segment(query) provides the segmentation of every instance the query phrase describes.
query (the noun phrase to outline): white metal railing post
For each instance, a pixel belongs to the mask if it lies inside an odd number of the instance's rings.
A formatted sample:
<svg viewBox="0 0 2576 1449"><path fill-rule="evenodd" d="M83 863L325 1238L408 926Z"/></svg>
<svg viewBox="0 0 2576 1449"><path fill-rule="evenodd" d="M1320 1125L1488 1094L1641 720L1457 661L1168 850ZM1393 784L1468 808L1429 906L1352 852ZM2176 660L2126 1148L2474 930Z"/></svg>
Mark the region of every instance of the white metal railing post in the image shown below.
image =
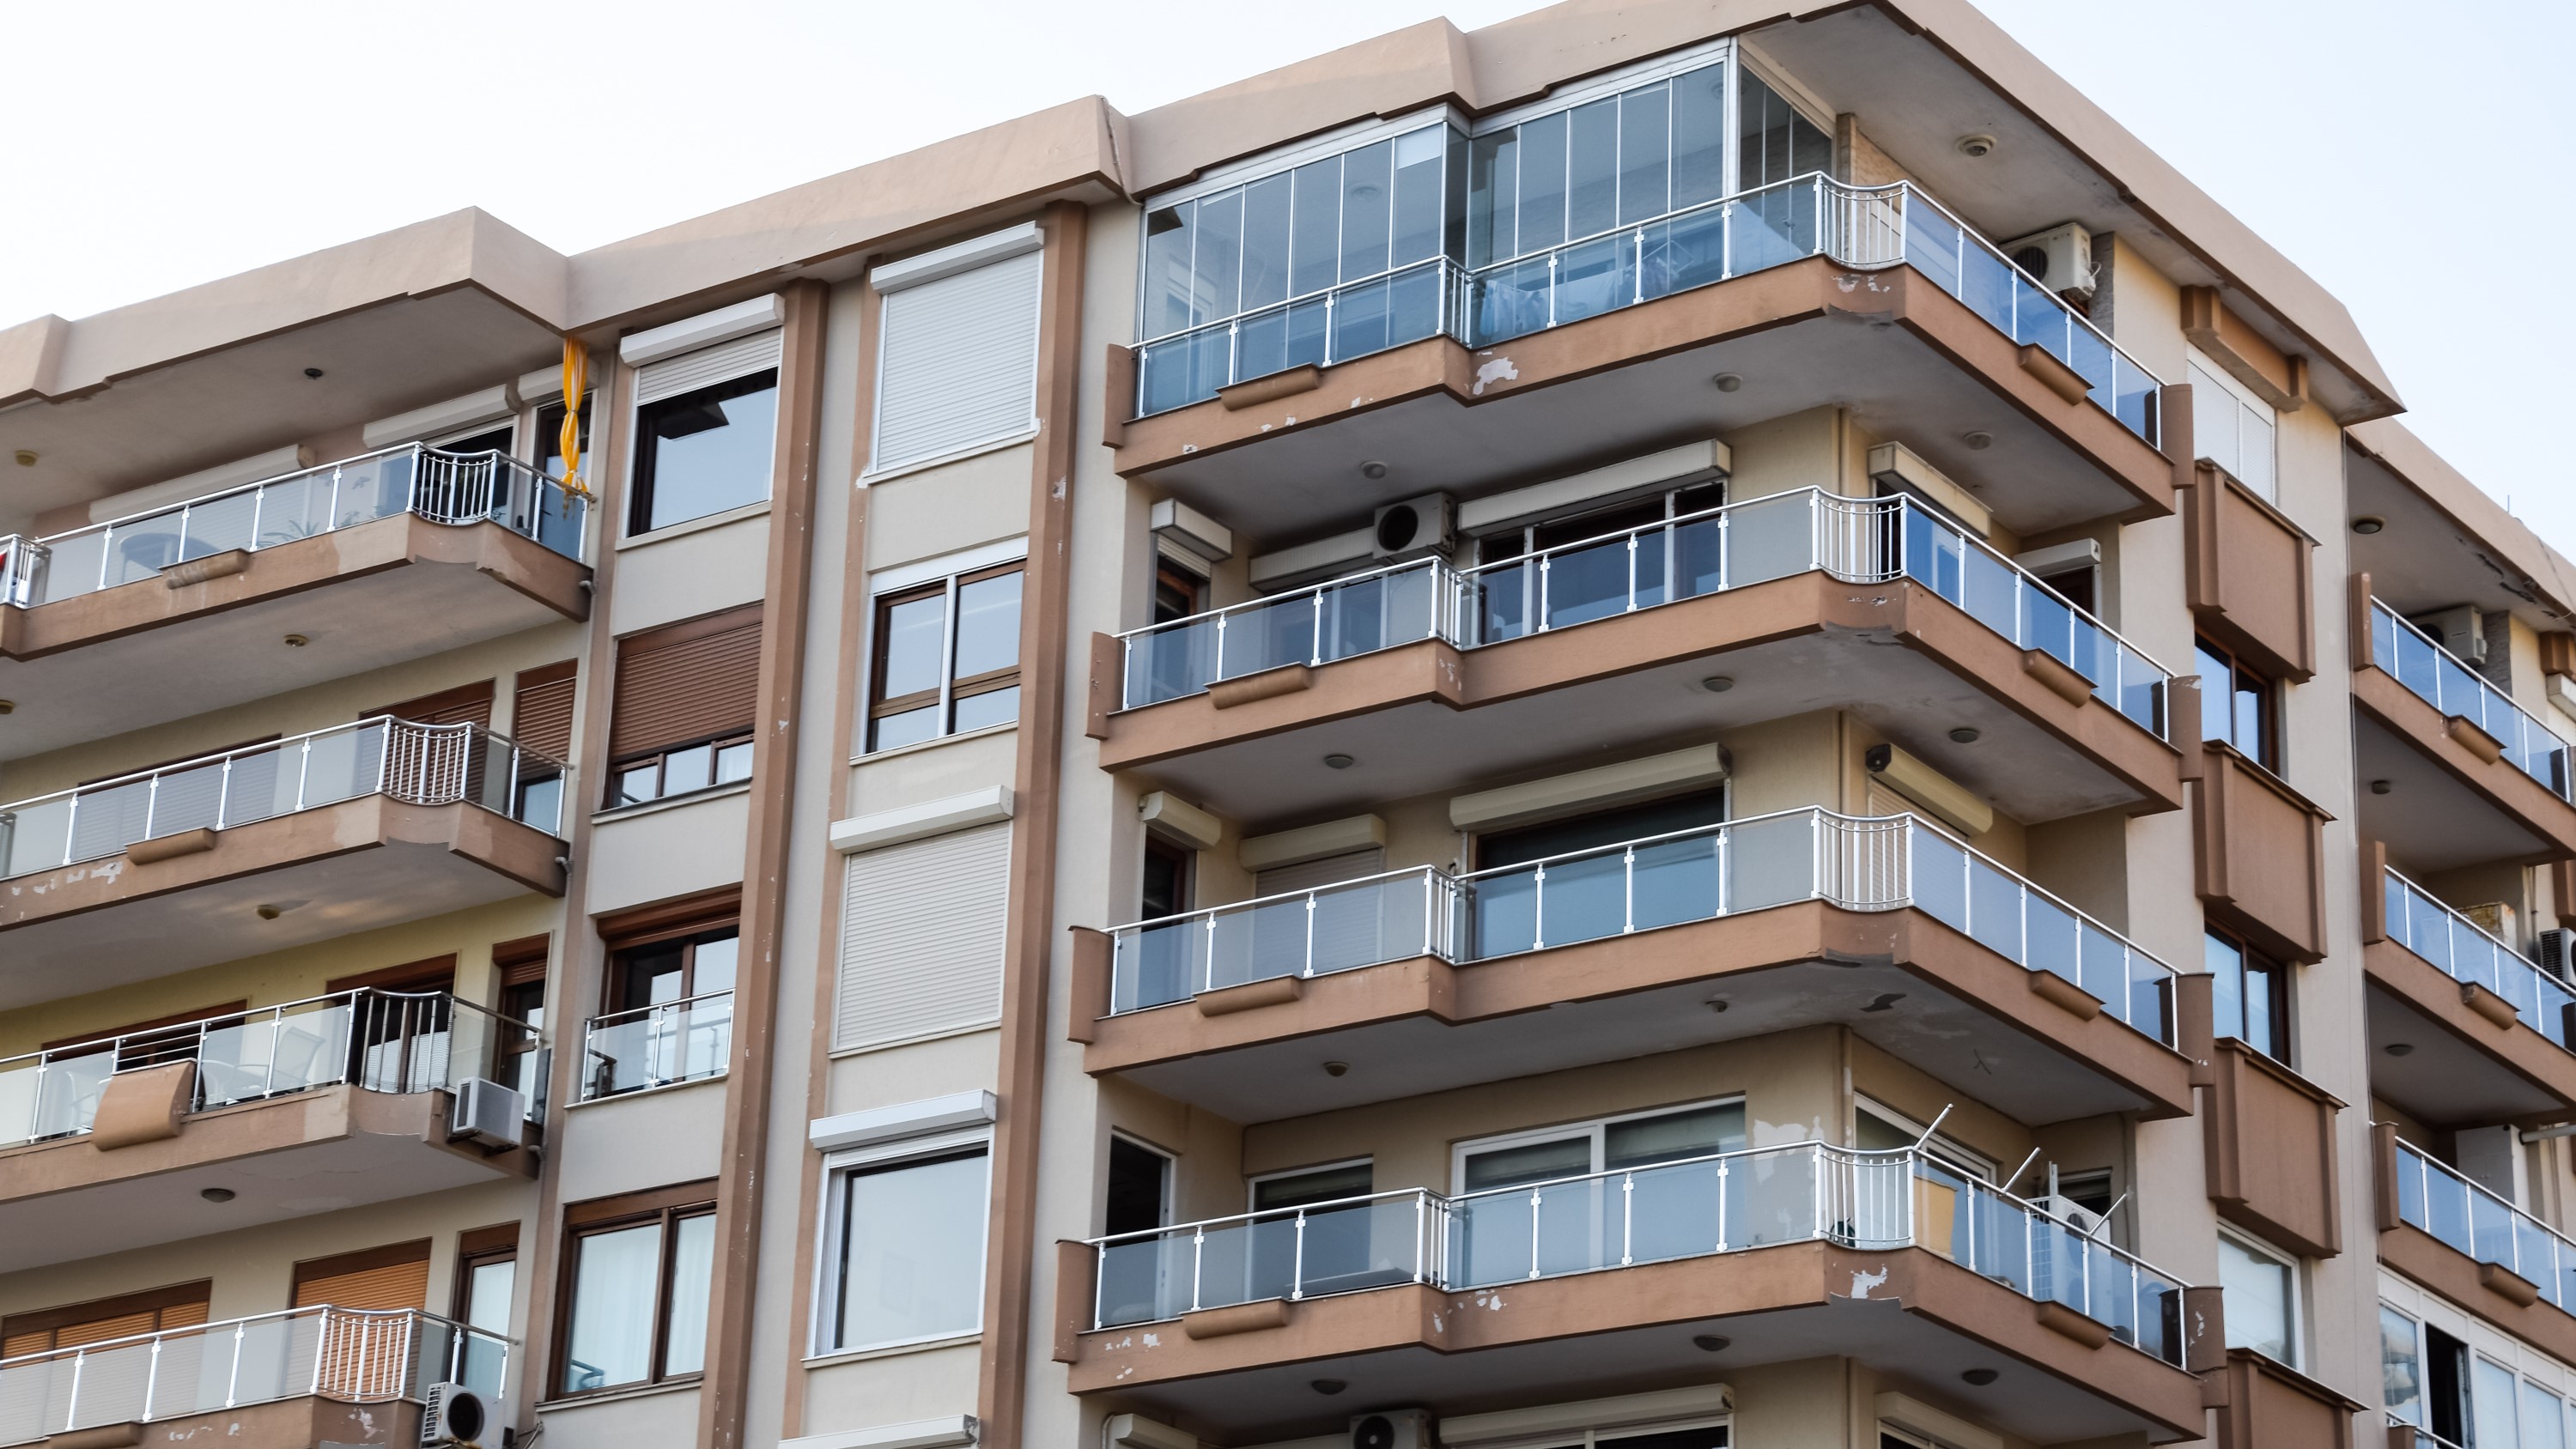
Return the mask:
<svg viewBox="0 0 2576 1449"><path fill-rule="evenodd" d="M1311 978L1314 973L1316 894L1310 891L1305 897L1303 914L1304 928L1303 961L1300 973L1302 977Z"/></svg>
<svg viewBox="0 0 2576 1449"><path fill-rule="evenodd" d="M67 1394L63 1431L68 1432L78 1426L79 1399L88 1351L84 1349L74 1355L71 1384Z"/></svg>
<svg viewBox="0 0 2576 1449"><path fill-rule="evenodd" d="M1301 1207L1297 1211L1293 1221L1292 1264L1290 1302L1302 1300L1304 1245L1307 1219L1305 1209Z"/></svg>
<svg viewBox="0 0 2576 1449"><path fill-rule="evenodd" d="M1529 1199L1531 1207L1530 1264L1526 1277L1533 1280L1540 1277L1541 1247L1541 1224L1543 1205L1543 1193L1540 1189L1532 1188Z"/></svg>
<svg viewBox="0 0 2576 1449"><path fill-rule="evenodd" d="M235 1406L238 1400L239 1375L247 1326L245 1321L236 1321L232 1336L232 1357L227 1374L224 1407L228 1409Z"/></svg>
<svg viewBox="0 0 2576 1449"><path fill-rule="evenodd" d="M1191 1295L1191 1311L1197 1311L1201 1306L1201 1294L1203 1275L1205 1231L1203 1225L1193 1232L1193 1253Z"/></svg>

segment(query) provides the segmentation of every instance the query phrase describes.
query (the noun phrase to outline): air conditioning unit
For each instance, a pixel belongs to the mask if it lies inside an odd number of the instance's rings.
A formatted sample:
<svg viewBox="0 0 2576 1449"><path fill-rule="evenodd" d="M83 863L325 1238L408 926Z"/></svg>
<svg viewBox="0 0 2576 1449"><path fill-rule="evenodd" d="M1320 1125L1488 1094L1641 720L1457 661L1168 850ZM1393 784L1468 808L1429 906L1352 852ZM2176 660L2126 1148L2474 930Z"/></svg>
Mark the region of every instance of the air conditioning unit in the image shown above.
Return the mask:
<svg viewBox="0 0 2576 1449"><path fill-rule="evenodd" d="M2033 1205L2042 1212L2061 1221L2079 1233L2089 1236L2102 1231L2105 1220L2102 1215L2063 1196L2047 1195L2033 1200Z"/></svg>
<svg viewBox="0 0 2576 1449"><path fill-rule="evenodd" d="M2082 224L2070 222L2002 244L2002 250L2021 268L2040 280L2046 289L2089 301L2096 287L2090 234Z"/></svg>
<svg viewBox="0 0 2576 1449"><path fill-rule="evenodd" d="M2576 930L2558 928L2539 932L2537 938L2538 964L2546 971L2563 981L2571 977L2571 965L2576 965Z"/></svg>
<svg viewBox="0 0 2576 1449"><path fill-rule="evenodd" d="M2455 657L2472 665L2481 665L2486 661L2485 612L2476 606L2462 605L2437 612L2413 617L2409 621Z"/></svg>
<svg viewBox="0 0 2576 1449"><path fill-rule="evenodd" d="M2509 944L2517 943L2516 914L2512 905L2502 902L2488 902L2467 907L2463 912L2471 921L2490 934Z"/></svg>
<svg viewBox="0 0 2576 1449"><path fill-rule="evenodd" d="M1377 508L1372 529L1372 555L1379 560L1390 561L1419 557L1436 552L1445 552L1454 544L1455 501L1445 494L1427 494Z"/></svg>
<svg viewBox="0 0 2576 1449"><path fill-rule="evenodd" d="M509 1437L506 1408L500 1401L468 1386L454 1383L437 1383L426 1388L420 1442L424 1445L454 1445L477 1449L501 1449Z"/></svg>
<svg viewBox="0 0 2576 1449"><path fill-rule="evenodd" d="M1352 1449L1433 1449L1437 1442L1435 1421L1427 1410L1408 1408L1382 1411L1356 1416L1350 1422L1349 1442Z"/></svg>
<svg viewBox="0 0 2576 1449"><path fill-rule="evenodd" d="M527 1102L525 1095L500 1083L478 1078L468 1078L457 1085L448 1128L449 1141L469 1139L494 1148L513 1148L521 1144L521 1125L526 1118Z"/></svg>

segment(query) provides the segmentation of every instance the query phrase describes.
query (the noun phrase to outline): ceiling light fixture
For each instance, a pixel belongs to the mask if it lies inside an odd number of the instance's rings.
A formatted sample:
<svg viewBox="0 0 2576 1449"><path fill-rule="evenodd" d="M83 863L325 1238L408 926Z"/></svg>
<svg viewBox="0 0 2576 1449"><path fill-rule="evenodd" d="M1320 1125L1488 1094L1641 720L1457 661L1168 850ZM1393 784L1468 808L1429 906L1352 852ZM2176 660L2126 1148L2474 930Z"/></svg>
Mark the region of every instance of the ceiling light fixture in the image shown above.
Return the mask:
<svg viewBox="0 0 2576 1449"><path fill-rule="evenodd" d="M309 379L320 379L325 375L324 370L318 367L309 367L303 368L303 375Z"/></svg>
<svg viewBox="0 0 2576 1449"><path fill-rule="evenodd" d="M1971 451L1982 451L1991 447L1994 440L1991 433L1981 429L1968 431L1962 434L1962 441Z"/></svg>
<svg viewBox="0 0 2576 1449"><path fill-rule="evenodd" d="M1735 682L1730 676L1719 675L1705 678L1700 681L1700 687L1707 692L1714 694L1724 693L1734 688Z"/></svg>
<svg viewBox="0 0 2576 1449"><path fill-rule="evenodd" d="M1349 1070L1349 1063L1342 1061L1328 1061L1323 1064L1323 1068L1327 1075L1336 1078L1346 1075Z"/></svg>
<svg viewBox="0 0 2576 1449"><path fill-rule="evenodd" d="M2386 779L2374 779L2369 784L2369 791L2374 795L2386 795L2392 792L2393 786L2391 781Z"/></svg>
<svg viewBox="0 0 2576 1449"><path fill-rule="evenodd" d="M1319 1378L1310 1382L1310 1387L1320 1395L1333 1396L1344 1392L1348 1386L1345 1380L1329 1378Z"/></svg>
<svg viewBox="0 0 2576 1449"><path fill-rule="evenodd" d="M1369 461L1362 464L1360 470L1364 478L1374 481L1384 479L1389 471L1388 465L1381 461Z"/></svg>
<svg viewBox="0 0 2576 1449"><path fill-rule="evenodd" d="M1978 133L1960 136L1955 144L1959 153L1971 159L1982 159L1997 149L1999 142L1990 134Z"/></svg>
<svg viewBox="0 0 2576 1449"><path fill-rule="evenodd" d="M1699 1334L1692 1338L1693 1345L1706 1352L1714 1353L1723 1351L1731 1345L1731 1339L1725 1336L1712 1334Z"/></svg>
<svg viewBox="0 0 2576 1449"><path fill-rule="evenodd" d="M1999 1371L1989 1368L1978 1368L1963 1372L1960 1376L1962 1381L1972 1386L1983 1387L1995 1383L2000 1377Z"/></svg>
<svg viewBox="0 0 2576 1449"><path fill-rule="evenodd" d="M1324 756L1322 762L1326 767L1336 770L1349 769L1355 762L1355 757L1344 753L1333 753Z"/></svg>
<svg viewBox="0 0 2576 1449"><path fill-rule="evenodd" d="M7 715L13 713L16 706L14 700L0 699L0 715Z"/></svg>
<svg viewBox="0 0 2576 1449"><path fill-rule="evenodd" d="M1962 726L1948 730L1948 738L1957 744L1966 745L1976 743L1981 737L1981 732L1977 727Z"/></svg>
<svg viewBox="0 0 2576 1449"><path fill-rule="evenodd" d="M2352 520L2351 526L2353 533L2366 536L2378 534L2385 528L2385 520L2379 517L2364 515Z"/></svg>
<svg viewBox="0 0 2576 1449"><path fill-rule="evenodd" d="M309 636L299 633L291 633L284 636L282 642L289 648L300 648L306 646L310 641Z"/></svg>
<svg viewBox="0 0 2576 1449"><path fill-rule="evenodd" d="M1742 388L1743 380L1739 374L1729 372L1717 374L1712 381L1719 391L1726 393L1734 393Z"/></svg>
<svg viewBox="0 0 2576 1449"><path fill-rule="evenodd" d="M233 1190L221 1187L209 1187L200 1190L199 1196L206 1202L217 1204L232 1202L237 1195Z"/></svg>
<svg viewBox="0 0 2576 1449"><path fill-rule="evenodd" d="M2403 1057L2411 1054L2414 1049L2413 1044L2404 1042L2395 1042L2384 1046L2384 1052L2393 1057Z"/></svg>
<svg viewBox="0 0 2576 1449"><path fill-rule="evenodd" d="M33 467L39 460L39 455L35 450L27 449L17 449L14 454L14 459L19 466L26 467Z"/></svg>

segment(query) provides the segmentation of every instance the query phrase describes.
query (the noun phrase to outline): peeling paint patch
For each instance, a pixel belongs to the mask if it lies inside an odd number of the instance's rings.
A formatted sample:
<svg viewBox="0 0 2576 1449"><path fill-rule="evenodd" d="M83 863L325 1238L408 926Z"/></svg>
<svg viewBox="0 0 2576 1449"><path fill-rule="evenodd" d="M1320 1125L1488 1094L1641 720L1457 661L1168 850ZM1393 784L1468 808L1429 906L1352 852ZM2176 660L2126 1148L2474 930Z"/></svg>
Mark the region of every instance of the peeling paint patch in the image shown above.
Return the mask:
<svg viewBox="0 0 2576 1449"><path fill-rule="evenodd" d="M1142 1336L1142 1346L1148 1348L1155 1348L1160 1346L1159 1334L1147 1333Z"/></svg>
<svg viewBox="0 0 2576 1449"><path fill-rule="evenodd" d="M1873 1289L1886 1283L1890 1273L1890 1269L1882 1268L1874 1273L1855 1271L1852 1276L1852 1288L1850 1296L1858 1301L1868 1299Z"/></svg>
<svg viewBox="0 0 2576 1449"><path fill-rule="evenodd" d="M1519 376L1516 366L1508 357L1497 357L1490 361L1480 364L1477 370L1472 395L1482 396L1491 383L1517 380Z"/></svg>

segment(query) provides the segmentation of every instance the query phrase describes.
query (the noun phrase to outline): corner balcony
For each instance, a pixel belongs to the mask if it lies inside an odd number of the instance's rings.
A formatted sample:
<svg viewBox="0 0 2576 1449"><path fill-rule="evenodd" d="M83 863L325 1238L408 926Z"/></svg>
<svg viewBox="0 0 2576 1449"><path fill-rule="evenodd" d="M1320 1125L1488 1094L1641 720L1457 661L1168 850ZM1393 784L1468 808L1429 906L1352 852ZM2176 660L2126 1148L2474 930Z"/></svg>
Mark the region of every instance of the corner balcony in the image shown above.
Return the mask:
<svg viewBox="0 0 2576 1449"><path fill-rule="evenodd" d="M2374 1125L2380 1261L2537 1348L2563 1360L2576 1353L2576 1244L2498 1195L2398 1138L2394 1125Z"/></svg>
<svg viewBox="0 0 2576 1449"><path fill-rule="evenodd" d="M1807 808L1461 876L1423 867L1128 926L1077 941L1072 1024L1092 1074L1116 1074L1239 1122L1258 1122L1830 1022L1840 1023L1962 1091L2032 1125L2116 1111L2179 1117L2193 1111L2189 1063L2178 1051L2172 970L2090 917L1913 817L1855 818ZM1339 1076L1317 1070L1326 1058L1347 1064Z"/></svg>
<svg viewBox="0 0 2576 1449"><path fill-rule="evenodd" d="M453 454L414 445L372 453L65 533L36 538L0 537L0 696L16 703L1 752L15 757L215 709L562 620L588 618L590 572L582 561L589 503L549 476L499 453Z"/></svg>
<svg viewBox="0 0 2576 1449"><path fill-rule="evenodd" d="M542 1080L535 1029L444 994L398 994L362 989L0 1059L0 1273L260 1224L323 1209L396 1199L534 1172L533 1125L508 1145L449 1140L453 1095L471 1078L529 1088ZM226 1193L219 1206L198 1206L200 1192Z"/></svg>
<svg viewBox="0 0 2576 1449"><path fill-rule="evenodd" d="M2576 858L2576 768L2571 768L2572 745L2383 602L2367 595L2367 577L2355 578L2355 635L2367 624L2368 658L2355 658L2352 693L2363 718L2357 734L2357 769L2365 780L2389 780L2390 793L2362 795L2362 830L2370 838L2405 842L2411 859L2427 870L2504 858Z"/></svg>
<svg viewBox="0 0 2576 1449"><path fill-rule="evenodd" d="M570 767L474 725L431 725L380 717L0 806L0 1009L161 976L199 966L453 911L531 891L560 896L564 888L562 803L570 791Z"/></svg>
<svg viewBox="0 0 2576 1449"><path fill-rule="evenodd" d="M2382 867L2382 891L2364 899L2363 938L2374 1090L2428 1122L2553 1124L2576 1112L2576 990L2397 871Z"/></svg>
<svg viewBox="0 0 2576 1449"><path fill-rule="evenodd" d="M1999 1368L2003 1379L1979 1406L1996 1427L2040 1443L2141 1433L2160 1442L2201 1433L2200 1384L2182 1369L2216 1340L2215 1305L2129 1254L1914 1150L1862 1153L1810 1141L1450 1197L1426 1190L1392 1193L1062 1245L1057 1352L1077 1394L1103 1394L1246 1441L1324 1432L1333 1418L1308 1385L1319 1375L1346 1381L1353 1402L1419 1403L1441 1414L1568 1396L1612 1374L1641 1388L1705 1382L1728 1369L1825 1355L1859 1358L1892 1382L1955 1390L1969 1368Z"/></svg>
<svg viewBox="0 0 2576 1449"><path fill-rule="evenodd" d="M584 1059L579 1081L580 1100L586 1102L722 1076L729 1072L734 994L729 990L593 1017L584 1026Z"/></svg>
<svg viewBox="0 0 2576 1449"><path fill-rule="evenodd" d="M410 1448L420 1442L422 1399L430 1385L456 1381L497 1398L506 1379L511 1341L419 1310L373 1311L317 1306L110 1340L0 1361L0 1443L27 1443L75 1435L91 1445L143 1443L169 1443L193 1442L200 1437L256 1445L299 1445L340 1442ZM122 1429L133 1437L107 1437Z"/></svg>
<svg viewBox="0 0 2576 1449"><path fill-rule="evenodd" d="M1883 435L1907 439L1939 467L1987 481L1986 500L2027 533L2108 517L2147 518L2172 512L2174 483L2158 379L1954 216L1910 184L1856 188L1813 174L1470 272L1449 259L1424 262L1139 345L1133 357L1136 419L1112 425L1117 468L1257 536L1288 536L1316 515L1347 516L1429 490L1470 494L1498 479L1576 470L1658 438L1674 442L1828 403L1863 409ZM1714 394L1710 378L1724 371L1744 379L1743 392ZM1958 440L1970 429L1987 434L1987 448L1972 453Z"/></svg>
<svg viewBox="0 0 2576 1449"><path fill-rule="evenodd" d="M2170 672L2082 609L1906 497L1856 499L1803 488L1460 572L1432 558L1094 641L1090 724L1105 770L1138 770L1218 814L1257 820L1459 788L1561 758L1571 739L1602 752L1829 707L1846 708L2017 818L2037 822L2116 806L2140 813L2181 808L2181 755L2171 741ZM1352 768L1322 769L1325 753L1352 755ZM1949 738L1961 726L1980 732L1974 749ZM1732 684L1713 696L1701 681L1722 673Z"/></svg>

